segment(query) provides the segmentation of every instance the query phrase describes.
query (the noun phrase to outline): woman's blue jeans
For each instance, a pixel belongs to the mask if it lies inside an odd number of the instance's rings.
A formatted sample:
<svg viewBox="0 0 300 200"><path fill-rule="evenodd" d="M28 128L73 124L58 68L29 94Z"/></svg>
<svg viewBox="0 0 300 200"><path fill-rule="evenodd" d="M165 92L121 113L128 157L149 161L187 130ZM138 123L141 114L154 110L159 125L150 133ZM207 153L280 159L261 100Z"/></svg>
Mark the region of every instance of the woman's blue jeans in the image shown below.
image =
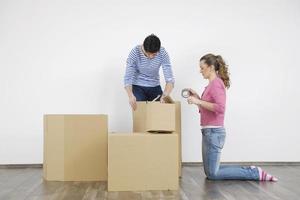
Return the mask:
<svg viewBox="0 0 300 200"><path fill-rule="evenodd" d="M224 165L220 165L220 161L221 151L224 145L226 133L224 128L205 128L201 130L202 132L202 154L204 170L206 175L208 179L217 180L259 180L259 173L257 168L254 168L242 166Z"/></svg>

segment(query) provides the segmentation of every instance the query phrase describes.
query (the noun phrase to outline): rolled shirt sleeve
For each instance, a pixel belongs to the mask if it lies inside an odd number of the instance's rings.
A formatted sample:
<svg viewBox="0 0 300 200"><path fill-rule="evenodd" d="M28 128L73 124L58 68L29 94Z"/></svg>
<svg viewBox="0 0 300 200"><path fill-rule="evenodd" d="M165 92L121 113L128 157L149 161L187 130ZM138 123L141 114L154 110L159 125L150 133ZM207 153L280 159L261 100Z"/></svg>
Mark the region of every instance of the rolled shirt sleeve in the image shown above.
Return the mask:
<svg viewBox="0 0 300 200"><path fill-rule="evenodd" d="M173 84L175 83L175 79L174 78L172 69L169 56L165 49L163 48L161 49L162 53L162 67L164 76L166 83L173 83Z"/></svg>
<svg viewBox="0 0 300 200"><path fill-rule="evenodd" d="M134 49L133 48L129 55L126 62L126 70L124 78L124 86L131 86L133 83L133 81L137 71L136 64L136 50Z"/></svg>

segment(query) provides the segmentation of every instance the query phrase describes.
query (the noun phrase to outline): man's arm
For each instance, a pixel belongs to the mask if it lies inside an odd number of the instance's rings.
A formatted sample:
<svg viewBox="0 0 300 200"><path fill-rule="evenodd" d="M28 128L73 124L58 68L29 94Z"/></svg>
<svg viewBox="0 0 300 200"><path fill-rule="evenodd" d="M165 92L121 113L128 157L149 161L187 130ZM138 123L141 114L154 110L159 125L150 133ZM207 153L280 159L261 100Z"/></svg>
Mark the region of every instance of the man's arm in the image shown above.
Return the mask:
<svg viewBox="0 0 300 200"><path fill-rule="evenodd" d="M169 82L167 82L165 86L165 88L162 96L169 96L169 95L172 91L174 87L173 83Z"/></svg>
<svg viewBox="0 0 300 200"><path fill-rule="evenodd" d="M125 85L125 89L127 93L129 101L129 103L134 111L135 109L136 111L137 106L136 102L136 98L133 93L132 90L132 86L130 85L126 86Z"/></svg>
<svg viewBox="0 0 300 200"><path fill-rule="evenodd" d="M166 83L163 94L163 97L166 96L170 95L174 87L174 82L175 82L173 74L169 57L168 53L163 49L162 50L162 67L164 76Z"/></svg>
<svg viewBox="0 0 300 200"><path fill-rule="evenodd" d="M135 63L136 56L135 49L133 49L130 53L127 59L125 76L124 77L124 81L125 89L127 93L129 99L129 103L134 110L135 110L137 106L136 105L136 99L132 91L133 78L134 78L136 71L136 61Z"/></svg>

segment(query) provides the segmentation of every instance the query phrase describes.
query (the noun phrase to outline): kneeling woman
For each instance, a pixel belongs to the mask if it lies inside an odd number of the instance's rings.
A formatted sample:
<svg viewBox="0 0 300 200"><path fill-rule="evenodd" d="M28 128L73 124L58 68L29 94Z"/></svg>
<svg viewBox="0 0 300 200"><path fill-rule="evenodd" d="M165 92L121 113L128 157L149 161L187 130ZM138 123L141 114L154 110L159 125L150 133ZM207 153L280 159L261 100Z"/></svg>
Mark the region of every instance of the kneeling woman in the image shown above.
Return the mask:
<svg viewBox="0 0 300 200"><path fill-rule="evenodd" d="M242 180L277 181L278 179L264 171L260 167L252 166L244 167L246 166L226 166L220 165L220 159L221 153L225 140L226 133L224 127L224 120L226 97L226 88L230 88L230 82L227 65L226 65L221 56L217 56L212 54L207 54L200 59L200 71L204 79L208 79L209 83L200 97L193 89L189 89L190 96L188 98L188 103L197 105L201 116L202 136L202 154L204 170L208 179L217 180Z"/></svg>

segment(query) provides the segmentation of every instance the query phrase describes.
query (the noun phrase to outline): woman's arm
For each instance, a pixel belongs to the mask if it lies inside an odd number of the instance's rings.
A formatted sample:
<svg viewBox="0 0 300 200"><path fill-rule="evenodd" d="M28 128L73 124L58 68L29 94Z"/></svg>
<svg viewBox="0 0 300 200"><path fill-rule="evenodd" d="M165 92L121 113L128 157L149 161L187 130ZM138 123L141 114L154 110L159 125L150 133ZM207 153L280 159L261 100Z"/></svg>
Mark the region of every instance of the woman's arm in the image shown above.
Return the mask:
<svg viewBox="0 0 300 200"><path fill-rule="evenodd" d="M210 111L214 111L214 103L208 102L200 99L194 96L190 96L189 98L188 96L188 103L190 104L194 104L198 106L199 109L201 107Z"/></svg>
<svg viewBox="0 0 300 200"><path fill-rule="evenodd" d="M214 102L210 102L202 100L201 99L194 96L190 96L188 99L188 103L197 105L197 106L216 113L224 113L225 111L225 103L226 99L225 88L221 86L219 87L217 86L213 88L213 89L209 95L210 95L213 101Z"/></svg>

